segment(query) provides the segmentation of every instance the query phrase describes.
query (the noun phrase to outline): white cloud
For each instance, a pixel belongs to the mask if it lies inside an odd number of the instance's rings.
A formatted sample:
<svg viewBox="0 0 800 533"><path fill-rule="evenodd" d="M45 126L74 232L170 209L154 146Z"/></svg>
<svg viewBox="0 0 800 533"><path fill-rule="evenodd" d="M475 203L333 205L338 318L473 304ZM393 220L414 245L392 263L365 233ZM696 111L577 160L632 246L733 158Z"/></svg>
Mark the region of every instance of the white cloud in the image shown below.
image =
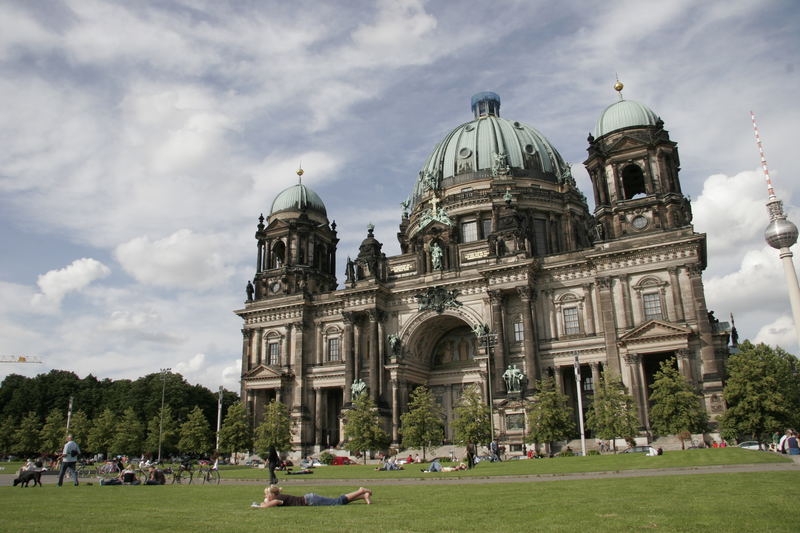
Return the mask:
<svg viewBox="0 0 800 533"><path fill-rule="evenodd" d="M182 229L160 240L152 241L146 236L138 237L118 246L114 253L124 270L141 283L169 288L194 289L206 289L219 285L228 279L234 272L233 266L225 260L225 240L223 236L196 234L187 229Z"/></svg>
<svg viewBox="0 0 800 533"><path fill-rule="evenodd" d="M754 307L764 310L769 309L775 311L785 308L788 303L782 266L775 250L765 245L759 249L752 249L745 252L738 269L727 274L716 276L705 276L704 283L705 293L711 307L736 313Z"/></svg>
<svg viewBox="0 0 800 533"><path fill-rule="evenodd" d="M774 321L761 327L754 338L753 342L758 343L764 343L773 346L779 346L792 352L792 347L797 347L797 336L795 332L795 326L790 315L781 315Z"/></svg>
<svg viewBox="0 0 800 533"><path fill-rule="evenodd" d="M66 294L82 290L94 281L110 275L111 270L101 262L91 258L82 258L75 261L63 269L53 270L39 276L37 282L40 292L33 296L32 303L37 308L46 309L52 306L58 307Z"/></svg>

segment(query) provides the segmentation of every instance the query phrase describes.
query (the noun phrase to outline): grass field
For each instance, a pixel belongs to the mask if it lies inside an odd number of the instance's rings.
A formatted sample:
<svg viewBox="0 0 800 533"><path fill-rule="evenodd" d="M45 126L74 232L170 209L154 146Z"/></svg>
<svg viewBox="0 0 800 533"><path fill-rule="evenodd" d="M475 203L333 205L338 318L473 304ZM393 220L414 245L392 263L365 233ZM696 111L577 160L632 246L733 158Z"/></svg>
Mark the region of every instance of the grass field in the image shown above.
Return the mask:
<svg viewBox="0 0 800 533"><path fill-rule="evenodd" d="M546 475L566 473L618 471L638 469L687 468L729 464L750 464L792 462L786 457L777 454L729 447L718 449L700 449L680 451L666 451L663 456L648 457L643 454L624 454L578 457L560 457L545 459L510 461L495 463L481 462L472 470L437 474L420 472L426 465L408 465L402 471L374 471L375 465L358 465L323 467L315 468L312 475L298 476L288 476L283 472L277 472L279 479L374 479L435 478L446 478L521 475ZM223 479L265 479L269 475L266 469L243 467L225 467L222 471Z"/></svg>
<svg viewBox="0 0 800 533"><path fill-rule="evenodd" d="M747 532L760 531L782 532L796 531L800 513L794 488L800 486L800 472L776 472L768 473L728 473L636 478L560 481L541 483L490 483L462 485L375 486L374 505L368 506L359 501L347 507L250 509L249 503L262 498L262 486L248 485L133 487L69 486L20 489L0 487L0 530L12 532L95 532L172 531L234 532L249 531L291 532L304 531L412 532L526 531L634 531L638 530ZM352 485L297 488L292 493L316 492L330 496L354 489Z"/></svg>

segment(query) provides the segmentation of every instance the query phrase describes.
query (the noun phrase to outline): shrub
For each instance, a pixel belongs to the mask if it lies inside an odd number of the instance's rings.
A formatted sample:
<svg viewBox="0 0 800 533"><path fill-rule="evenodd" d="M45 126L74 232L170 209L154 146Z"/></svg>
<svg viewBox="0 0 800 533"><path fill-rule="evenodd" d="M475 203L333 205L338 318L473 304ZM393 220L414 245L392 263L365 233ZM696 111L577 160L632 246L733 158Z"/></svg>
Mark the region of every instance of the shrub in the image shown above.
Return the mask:
<svg viewBox="0 0 800 533"><path fill-rule="evenodd" d="M333 463L334 459L334 455L326 451L327 452L322 452L319 457L320 462L326 465L330 465Z"/></svg>
<svg viewBox="0 0 800 533"><path fill-rule="evenodd" d="M572 451L568 449L564 449L560 451L558 455L560 457L570 457L574 455Z"/></svg>
<svg viewBox="0 0 800 533"><path fill-rule="evenodd" d="M593 456L601 455L599 451L595 449L593 449L587 451L587 455L595 455Z"/></svg>

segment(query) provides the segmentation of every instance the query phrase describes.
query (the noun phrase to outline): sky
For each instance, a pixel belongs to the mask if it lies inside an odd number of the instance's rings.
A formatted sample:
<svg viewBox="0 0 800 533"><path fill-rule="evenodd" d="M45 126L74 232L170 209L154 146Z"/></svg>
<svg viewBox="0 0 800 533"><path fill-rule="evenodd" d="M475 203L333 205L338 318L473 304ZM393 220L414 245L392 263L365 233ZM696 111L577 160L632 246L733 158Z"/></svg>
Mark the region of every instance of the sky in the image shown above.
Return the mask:
<svg viewBox="0 0 800 533"><path fill-rule="evenodd" d="M238 390L242 322L232 311L243 307L246 283L255 273L257 216L268 213L274 196L297 181L295 170L302 164L304 182L321 196L340 235L338 279L342 284L346 256L354 256L370 222L387 255L400 253L396 237L403 202L434 145L456 126L471 119L470 96L488 89L502 96L502 117L527 123L543 133L571 165L580 189L590 198L592 191L584 166L588 135L602 111L616 100L615 75L625 84L624 97L644 103L660 116L680 150L682 191L691 197L695 230L708 235L708 266L703 276L708 306L724 321L733 313L741 337L799 352L779 253L764 243L767 192L748 112L755 111L775 189L791 220L800 225L800 195L796 141L800 79L800 4L791 0L642 2L462 1L312 2L193 0L118 2L89 0L28 2L0 0L0 314L0 356L37 356L43 364L1 364L0 377L62 369L101 377L133 379L168 367L195 383Z"/></svg>

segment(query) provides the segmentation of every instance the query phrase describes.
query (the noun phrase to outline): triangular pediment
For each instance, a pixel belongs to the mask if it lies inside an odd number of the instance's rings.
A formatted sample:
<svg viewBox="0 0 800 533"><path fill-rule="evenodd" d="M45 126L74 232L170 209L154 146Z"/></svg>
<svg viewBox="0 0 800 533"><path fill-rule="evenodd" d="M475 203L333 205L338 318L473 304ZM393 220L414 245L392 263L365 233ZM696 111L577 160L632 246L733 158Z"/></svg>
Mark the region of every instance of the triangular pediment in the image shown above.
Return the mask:
<svg viewBox="0 0 800 533"><path fill-rule="evenodd" d="M282 377L283 373L279 370L272 367L267 366L260 364L246 373L244 377L250 379L263 379L278 378Z"/></svg>
<svg viewBox="0 0 800 533"><path fill-rule="evenodd" d="M651 320L620 337L620 342L625 343L629 343L639 341L649 341L660 338L688 337L692 333L691 329L685 327L659 320Z"/></svg>
<svg viewBox="0 0 800 533"><path fill-rule="evenodd" d="M606 152L614 153L634 149L646 148L649 144L632 136L624 136L620 138L610 146L606 148Z"/></svg>

